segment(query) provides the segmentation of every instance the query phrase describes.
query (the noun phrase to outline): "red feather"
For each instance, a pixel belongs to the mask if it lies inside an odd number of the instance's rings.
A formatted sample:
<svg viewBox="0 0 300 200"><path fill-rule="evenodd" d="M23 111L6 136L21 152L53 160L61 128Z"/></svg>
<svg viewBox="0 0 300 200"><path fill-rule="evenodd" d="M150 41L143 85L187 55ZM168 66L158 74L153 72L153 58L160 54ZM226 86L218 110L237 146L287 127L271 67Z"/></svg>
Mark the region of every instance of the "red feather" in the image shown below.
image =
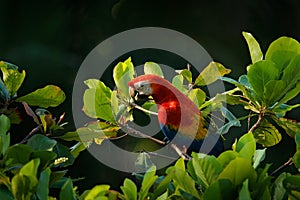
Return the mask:
<svg viewBox="0 0 300 200"><path fill-rule="evenodd" d="M150 84L152 91L151 95L156 103L158 108L158 119L159 123L178 132L183 135L196 140L202 139L207 135L207 130L204 126L204 119L201 113L198 108L187 96L182 93L169 82L166 80L158 76L149 74L147 75L139 76L127 84L131 87L134 87L134 84L140 82L147 82Z"/></svg>

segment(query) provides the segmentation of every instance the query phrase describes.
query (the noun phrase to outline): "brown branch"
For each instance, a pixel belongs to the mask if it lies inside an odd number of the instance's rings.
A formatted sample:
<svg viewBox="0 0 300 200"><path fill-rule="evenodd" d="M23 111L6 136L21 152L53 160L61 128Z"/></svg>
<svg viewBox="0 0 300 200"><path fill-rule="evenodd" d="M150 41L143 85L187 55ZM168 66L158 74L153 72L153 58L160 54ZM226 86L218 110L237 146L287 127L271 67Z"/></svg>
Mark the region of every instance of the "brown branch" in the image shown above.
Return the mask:
<svg viewBox="0 0 300 200"><path fill-rule="evenodd" d="M293 163L293 158L289 158L289 160L282 165L280 166L269 175L272 176L274 175L281 170L288 166L292 165Z"/></svg>
<svg viewBox="0 0 300 200"><path fill-rule="evenodd" d="M259 116L258 114L258 119L254 125L250 128L248 132L252 132L258 127L261 122L263 118L262 119L263 115L263 112L260 112Z"/></svg>
<svg viewBox="0 0 300 200"><path fill-rule="evenodd" d="M33 129L31 131L20 143L19 141L19 144L23 144L27 142L30 137L34 134L39 131L42 126L41 124L39 125Z"/></svg>
<svg viewBox="0 0 300 200"><path fill-rule="evenodd" d="M143 137L141 138L146 138L156 142L162 145L165 145L165 142L162 141L152 137L143 133L139 131L134 129L135 128L130 127L126 124L127 125L118 124L122 127L121 128L125 129L128 134L133 134Z"/></svg>

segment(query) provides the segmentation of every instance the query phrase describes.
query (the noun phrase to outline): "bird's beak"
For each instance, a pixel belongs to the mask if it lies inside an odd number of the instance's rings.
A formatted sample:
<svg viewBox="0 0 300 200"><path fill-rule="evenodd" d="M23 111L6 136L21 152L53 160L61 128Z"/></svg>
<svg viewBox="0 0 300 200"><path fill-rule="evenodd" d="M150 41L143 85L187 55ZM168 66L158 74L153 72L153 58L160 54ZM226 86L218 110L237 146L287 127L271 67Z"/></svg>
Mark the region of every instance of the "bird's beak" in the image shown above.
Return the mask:
<svg viewBox="0 0 300 200"><path fill-rule="evenodd" d="M129 87L129 93L132 98L135 99L137 92L133 87Z"/></svg>

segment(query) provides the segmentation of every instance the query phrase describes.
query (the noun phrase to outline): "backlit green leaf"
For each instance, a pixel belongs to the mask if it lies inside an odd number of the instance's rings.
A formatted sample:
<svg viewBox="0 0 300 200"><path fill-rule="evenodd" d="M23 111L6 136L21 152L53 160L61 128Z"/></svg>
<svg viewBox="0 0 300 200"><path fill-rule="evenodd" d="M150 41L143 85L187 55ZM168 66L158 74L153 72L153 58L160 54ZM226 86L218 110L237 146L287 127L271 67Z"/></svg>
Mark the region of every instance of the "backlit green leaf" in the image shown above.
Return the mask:
<svg viewBox="0 0 300 200"><path fill-rule="evenodd" d="M51 107L55 107L61 104L65 99L65 94L58 86L52 85L48 85L43 88L39 89L24 96L20 97L16 99L17 102L21 102L25 101L26 102L30 105L33 106L37 106L45 108Z"/></svg>
<svg viewBox="0 0 300 200"><path fill-rule="evenodd" d="M115 120L112 112L111 101L111 93L108 94L107 92L99 88L93 88L85 90L83 99L84 105L83 110L87 116L88 116L92 118L99 118L112 122L116 121Z"/></svg>
<svg viewBox="0 0 300 200"><path fill-rule="evenodd" d="M198 108L205 102L206 97L206 93L202 90L199 88L194 88L196 89L192 89L188 94L188 97L196 104Z"/></svg>
<svg viewBox="0 0 300 200"><path fill-rule="evenodd" d="M85 198L85 200L89 200L100 199L106 195L109 190L110 186L108 185L97 185L93 187L88 193Z"/></svg>
<svg viewBox="0 0 300 200"><path fill-rule="evenodd" d="M206 67L205 67L196 79L195 81L195 85L200 86L208 85L218 80L218 77L223 76L230 73L231 71L230 69L226 69L222 64L216 62L212 62Z"/></svg>
<svg viewBox="0 0 300 200"><path fill-rule="evenodd" d="M184 79L182 75L177 75L173 77L172 81L172 85L174 86L180 91L185 94L187 94L188 90L183 83Z"/></svg>
<svg viewBox="0 0 300 200"><path fill-rule="evenodd" d="M147 74L153 74L159 76L163 78L164 76L160 66L156 63L152 62L146 62L144 65L144 73Z"/></svg>
<svg viewBox="0 0 300 200"><path fill-rule="evenodd" d="M192 83L192 74L190 70L186 69L185 69L181 71L180 70L180 74L189 82L187 83Z"/></svg>
<svg viewBox="0 0 300 200"><path fill-rule="evenodd" d="M128 82L132 80L134 77L134 67L130 57L125 61L124 62L120 62L114 67L113 72L113 77L117 87L120 96L125 98L130 99L128 84Z"/></svg>
<svg viewBox="0 0 300 200"><path fill-rule="evenodd" d="M252 161L249 160L244 158L238 157L233 160L229 162L229 163L220 174L219 177L219 179L227 179L231 181L235 187L239 186L247 179L249 179L250 182L256 180L256 173L253 167L252 166Z"/></svg>
<svg viewBox="0 0 300 200"><path fill-rule="evenodd" d="M300 92L300 80L295 86L295 87L290 89L290 90L285 93L284 92L284 97L281 99L277 105L282 105L280 104L286 103L290 100L297 96Z"/></svg>
<svg viewBox="0 0 300 200"><path fill-rule="evenodd" d="M155 175L156 171L156 169L155 165L154 165L150 167L145 174L143 179L141 188L139 194L139 199L144 200L142 199L146 199L149 194L148 193L150 189L157 179L158 177L159 176Z"/></svg>
<svg viewBox="0 0 300 200"><path fill-rule="evenodd" d="M15 199L29 200L33 199L33 195L36 189L38 182L37 178L34 176L30 175L30 176L22 174L16 174L12 179L11 183L12 189Z"/></svg>
<svg viewBox="0 0 300 200"><path fill-rule="evenodd" d="M243 32L242 33L248 45L248 47L249 49L252 62L253 63L254 63L263 59L263 55L259 44L256 40L252 35L251 33Z"/></svg>
<svg viewBox="0 0 300 200"><path fill-rule="evenodd" d="M288 65L290 61L295 55L300 53L300 45L298 41L292 38L286 37L281 37L276 40L272 42L267 51L265 57L266 60L269 60L274 62L281 72L283 68Z"/></svg>
<svg viewBox="0 0 300 200"><path fill-rule="evenodd" d="M121 185L121 189L126 198L126 199L130 199L135 200L137 199L137 188L134 182L131 180L127 178L124 181L124 183L122 187Z"/></svg>
<svg viewBox="0 0 300 200"><path fill-rule="evenodd" d="M21 169L19 173L24 174L22 175L33 176L37 176L37 171L40 163L40 159L36 158L38 159L34 159L24 165Z"/></svg>
<svg viewBox="0 0 300 200"><path fill-rule="evenodd" d="M255 153L256 149L256 145L255 140L252 133L246 133L248 134L244 134L238 141L236 146L236 150L239 154L239 156L247 159L252 161L252 159Z"/></svg>
<svg viewBox="0 0 300 200"><path fill-rule="evenodd" d="M25 78L25 70L23 70L20 73L15 65L12 65L8 63L1 61L0 64L0 68L2 72L3 76L3 80L5 85L9 92L10 96L10 97L14 97L16 94L16 93L22 84Z"/></svg>
<svg viewBox="0 0 300 200"><path fill-rule="evenodd" d="M256 140L256 142L264 146L264 147L268 147L273 146L277 144L281 141L282 137L281 135L275 126L272 125L268 120L264 119L265 120L262 120L258 127L253 132L253 134Z"/></svg>
<svg viewBox="0 0 300 200"><path fill-rule="evenodd" d="M218 162L217 158L213 156L206 156L202 158L199 158L196 156L194 154L192 159L188 164L188 171L197 183L205 189L209 187L210 185L216 181L219 175L223 169L222 165Z"/></svg>

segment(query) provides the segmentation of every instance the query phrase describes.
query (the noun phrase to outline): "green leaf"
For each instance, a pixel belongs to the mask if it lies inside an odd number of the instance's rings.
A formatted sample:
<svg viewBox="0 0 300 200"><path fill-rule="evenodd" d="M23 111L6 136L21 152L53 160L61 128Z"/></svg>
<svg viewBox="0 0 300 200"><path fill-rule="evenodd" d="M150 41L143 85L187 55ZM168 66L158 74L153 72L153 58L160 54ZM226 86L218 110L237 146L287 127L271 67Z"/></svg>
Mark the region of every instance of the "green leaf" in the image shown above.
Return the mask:
<svg viewBox="0 0 300 200"><path fill-rule="evenodd" d="M136 200L137 198L137 188L134 182L131 180L127 178L124 181L124 183L122 187L121 185L121 189L126 198L127 199Z"/></svg>
<svg viewBox="0 0 300 200"><path fill-rule="evenodd" d="M300 45L298 41L292 38L286 37L280 37L280 38L272 42L267 51L265 57L266 60L269 60L274 62L281 72L283 68L288 65L290 61L295 55L300 53Z"/></svg>
<svg viewBox="0 0 300 200"><path fill-rule="evenodd" d="M65 99L65 94L58 86L52 85L48 85L43 88L39 89L24 96L20 97L16 99L17 102L21 102L25 101L26 102L30 105L33 106L37 106L45 108L51 107L55 107L61 104Z"/></svg>
<svg viewBox="0 0 300 200"><path fill-rule="evenodd" d="M0 188L0 197L5 200L15 200L12 193L11 192L8 188L3 185L1 185Z"/></svg>
<svg viewBox="0 0 300 200"><path fill-rule="evenodd" d="M223 166L223 168L226 166L233 160L237 157L238 157L238 153L236 151L228 150L223 152L217 157L217 161Z"/></svg>
<svg viewBox="0 0 300 200"><path fill-rule="evenodd" d="M233 84L243 93L244 97L248 99L253 103L256 105L257 105L257 100L254 95L252 91L252 86L250 89L248 83L246 83L241 83L233 79L226 77L218 77L220 80ZM243 78L242 80L244 81L247 80L247 82L248 82L248 77L247 79ZM241 80L242 75L240 78L240 82Z"/></svg>
<svg viewBox="0 0 300 200"><path fill-rule="evenodd" d="M124 62L120 62L114 67L113 72L113 77L115 82L118 89L119 95L124 98L129 99L130 99L128 84L128 82L132 80L134 77L134 67L130 57Z"/></svg>
<svg viewBox="0 0 300 200"><path fill-rule="evenodd" d="M143 153L139 153L137 158L135 162L135 168L137 172L144 172L150 169L154 164L151 160L151 159L148 153L146 152L141 152Z"/></svg>
<svg viewBox="0 0 300 200"><path fill-rule="evenodd" d="M168 168L167 171L166 171L168 175L172 173L173 179L176 182L178 189L184 190L183 191L192 195L197 198L201 198L199 196L199 194L195 187L195 183L193 179L188 175L188 173L179 168L175 167L172 167Z"/></svg>
<svg viewBox="0 0 300 200"><path fill-rule="evenodd" d="M300 169L300 131L295 135L296 151L296 152L293 157L293 162L298 169Z"/></svg>
<svg viewBox="0 0 300 200"><path fill-rule="evenodd" d="M40 162L41 161L37 158L38 159L34 159L29 162L22 167L19 173L20 173L27 176L37 176L37 173Z"/></svg>
<svg viewBox="0 0 300 200"><path fill-rule="evenodd" d="M188 97L196 104L198 108L205 102L206 97L206 93L202 90L199 88L194 88L196 89L192 89L188 94Z"/></svg>
<svg viewBox="0 0 300 200"><path fill-rule="evenodd" d="M248 79L255 93L262 103L264 99L265 87L269 81L273 80L277 80L280 72L273 62L265 60L254 63L254 64L250 65L250 66L247 73Z"/></svg>
<svg viewBox="0 0 300 200"><path fill-rule="evenodd" d="M297 96L300 92L300 80L295 86L295 87L286 92L283 98L279 101L277 105L280 105L287 102Z"/></svg>
<svg viewBox="0 0 300 200"><path fill-rule="evenodd" d="M219 179L214 183L205 191L203 195L203 199L214 200L222 200L235 199L235 192L232 184L230 180L226 179Z"/></svg>
<svg viewBox="0 0 300 200"><path fill-rule="evenodd" d="M211 62L208 66L203 69L203 70L196 79L195 81L195 85L200 86L208 85L218 80L218 78L230 73L231 71L230 69L226 69L222 64L215 62Z"/></svg>
<svg viewBox="0 0 300 200"><path fill-rule="evenodd" d="M30 159L36 159L36 158L40 159L40 162L39 169L45 169L49 164L50 163L54 162L53 161L57 156L57 154L51 151L35 151L30 154Z"/></svg>
<svg viewBox="0 0 300 200"><path fill-rule="evenodd" d="M69 148L59 143L57 143L53 149L53 151L57 154L57 158L54 162L55 167L61 166L59 167L65 167L73 164L74 160L74 158L69 149Z"/></svg>
<svg viewBox="0 0 300 200"><path fill-rule="evenodd" d="M229 162L229 163L220 174L219 177L219 179L226 179L230 180L235 187L239 186L247 179L249 179L250 182L256 180L256 173L253 167L252 166L252 161L249 160L241 157L238 157L233 160Z"/></svg>
<svg viewBox="0 0 300 200"><path fill-rule="evenodd" d="M243 185L240 191L239 192L239 199L246 200L250 200L252 199L250 193L248 185L248 179L244 181L243 184Z"/></svg>
<svg viewBox="0 0 300 200"><path fill-rule="evenodd" d="M144 65L144 73L147 74L153 74L161 77L164 78L164 76L161 68L157 63L151 62L146 62Z"/></svg>
<svg viewBox="0 0 300 200"><path fill-rule="evenodd" d="M94 186L88 193L84 199L87 200L101 199L101 197L103 197L108 193L110 186L108 185L96 185L98 186Z"/></svg>
<svg viewBox="0 0 300 200"><path fill-rule="evenodd" d="M275 200L279 200L286 199L285 196L286 198L286 191L283 185L283 181L287 178L285 177L291 176L285 172L282 173L278 176L274 182L273 189L274 193L273 191L273 198L271 199Z"/></svg>
<svg viewBox="0 0 300 200"><path fill-rule="evenodd" d="M2 72L3 76L3 80L5 85L9 92L10 96L11 97L15 97L18 90L22 84L25 78L25 70L21 70L23 71L20 73L15 65L11 66L12 65L8 63L4 63L2 60L0 63L0 68Z"/></svg>
<svg viewBox="0 0 300 200"><path fill-rule="evenodd" d="M31 200L36 189L38 182L37 178L34 176L29 176L22 174L16 174L12 179L11 184L12 188L12 192L14 195L15 199L30 200Z"/></svg>
<svg viewBox="0 0 300 200"><path fill-rule="evenodd" d="M297 54L290 62L286 68L284 68L283 73L281 80L285 81L286 83L286 90L284 91L288 91L293 88L296 84L296 83L300 81L300 74L299 70L300 64L300 51L298 56Z"/></svg>
<svg viewBox="0 0 300 200"><path fill-rule="evenodd" d="M216 181L219 175L223 169L222 165L218 162L217 158L213 156L206 156L202 158L199 158L196 156L194 154L192 160L188 163L187 168L188 166L188 171L197 183L205 189L209 187L210 185Z"/></svg>
<svg viewBox="0 0 300 200"><path fill-rule="evenodd" d="M265 159L266 152L266 148L262 149L260 149L256 150L253 158L253 167L256 169L259 165L261 162L262 161Z"/></svg>
<svg viewBox="0 0 300 200"><path fill-rule="evenodd" d="M33 150L28 145L22 144L15 144L17 145L10 146L5 155L3 161L4 159L5 164L9 166L16 164L26 164L30 159L30 154L31 154Z"/></svg>
<svg viewBox="0 0 300 200"><path fill-rule="evenodd" d="M173 77L172 81L172 85L174 86L180 91L185 94L187 94L188 90L187 89L184 85L183 83L184 79L182 75L177 75Z"/></svg>
<svg viewBox="0 0 300 200"><path fill-rule="evenodd" d="M67 141L75 141L82 142L87 145L93 141L93 140L97 140L99 145L100 144L102 143L99 141L102 141L108 138L117 136L118 131L120 127L116 125L104 122L98 121L89 123L86 127L84 127L78 128L77 130L72 132L68 132L62 136L58 136L56 137Z"/></svg>
<svg viewBox="0 0 300 200"><path fill-rule="evenodd" d="M242 33L248 45L248 47L249 49L252 62L253 63L257 62L263 59L263 54L260 48L260 46L258 42L256 40L252 35L251 33L243 32Z"/></svg>
<svg viewBox="0 0 300 200"><path fill-rule="evenodd" d="M65 176L67 172L67 170L63 170L61 171L52 171L50 177L50 182L49 184L51 187Z"/></svg>
<svg viewBox="0 0 300 200"><path fill-rule="evenodd" d="M280 104L280 105L276 107L273 109L271 109L275 112L276 116L280 118L285 116L286 114L286 112L291 111L291 110L300 106L300 104L290 105L284 104Z"/></svg>
<svg viewBox="0 0 300 200"><path fill-rule="evenodd" d="M277 124L278 125L285 130L285 131L289 136L294 137L297 132L299 132L300 128L300 123L297 121L285 118L281 118L275 117L273 116L272 118Z"/></svg>
<svg viewBox="0 0 300 200"><path fill-rule="evenodd" d="M244 134L238 141L236 146L236 150L239 154L239 156L249 160L252 161L254 155L256 150L256 143L252 133L246 133L248 134Z"/></svg>
<svg viewBox="0 0 300 200"><path fill-rule="evenodd" d="M192 74L190 70L186 69L182 70L181 69L180 73L188 82L188 83L192 84Z"/></svg>
<svg viewBox="0 0 300 200"><path fill-rule="evenodd" d="M99 88L93 88L85 90L83 99L84 105L83 110L87 116L91 117L92 118L100 118L107 121L114 122L116 122L115 121L112 110L111 101L111 92L107 92Z"/></svg>
<svg viewBox="0 0 300 200"><path fill-rule="evenodd" d="M10 133L8 132L10 129L10 122L9 118L2 114L1 116L0 114L0 154L5 155L5 154L8 149L10 145Z"/></svg>
<svg viewBox="0 0 300 200"><path fill-rule="evenodd" d="M39 200L46 200L48 199L49 189L50 176L51 172L50 168L46 168L45 170L40 173L40 175L37 187L36 194Z"/></svg>
<svg viewBox="0 0 300 200"><path fill-rule="evenodd" d="M39 150L52 151L53 147L55 146L57 142L56 141L45 136L41 134L36 134L29 139L27 144L34 150L38 151Z"/></svg>
<svg viewBox="0 0 300 200"><path fill-rule="evenodd" d="M144 176L142 183L141 190L140 188L139 195L139 200L147 199L146 198L150 195L148 194L150 189L157 179L158 177L159 176L155 175L156 171L156 168L154 164L152 167L150 167Z"/></svg>
<svg viewBox="0 0 300 200"><path fill-rule="evenodd" d="M264 101L267 107L274 105L277 102L285 95L284 91L286 87L286 85L284 81L282 80L271 80L265 85L264 90Z"/></svg>
<svg viewBox="0 0 300 200"><path fill-rule="evenodd" d="M79 142L77 143L70 148L71 149L71 153L74 158L77 158L79 156L80 152L84 151L86 148L86 146L81 142Z"/></svg>
<svg viewBox="0 0 300 200"><path fill-rule="evenodd" d="M287 191L290 197L291 196L295 198L293 199L299 199L300 197L300 176L296 175L291 175L293 176L289 176L284 179L283 184Z"/></svg>
<svg viewBox="0 0 300 200"><path fill-rule="evenodd" d="M264 146L264 147L268 147L273 146L277 144L281 141L282 137L281 135L275 126L272 125L268 120L264 119L265 120L262 120L258 127L253 132L254 137L256 140L256 142Z"/></svg>
<svg viewBox="0 0 300 200"><path fill-rule="evenodd" d="M222 106L221 108L221 112L224 117L228 120L228 122L218 129L218 133L221 134L226 134L232 126L236 126L239 127L241 126L240 122L226 107Z"/></svg>
<svg viewBox="0 0 300 200"><path fill-rule="evenodd" d="M74 193L72 181L69 177L62 187L59 195L59 199L63 199L74 200L76 199L75 191Z"/></svg>

